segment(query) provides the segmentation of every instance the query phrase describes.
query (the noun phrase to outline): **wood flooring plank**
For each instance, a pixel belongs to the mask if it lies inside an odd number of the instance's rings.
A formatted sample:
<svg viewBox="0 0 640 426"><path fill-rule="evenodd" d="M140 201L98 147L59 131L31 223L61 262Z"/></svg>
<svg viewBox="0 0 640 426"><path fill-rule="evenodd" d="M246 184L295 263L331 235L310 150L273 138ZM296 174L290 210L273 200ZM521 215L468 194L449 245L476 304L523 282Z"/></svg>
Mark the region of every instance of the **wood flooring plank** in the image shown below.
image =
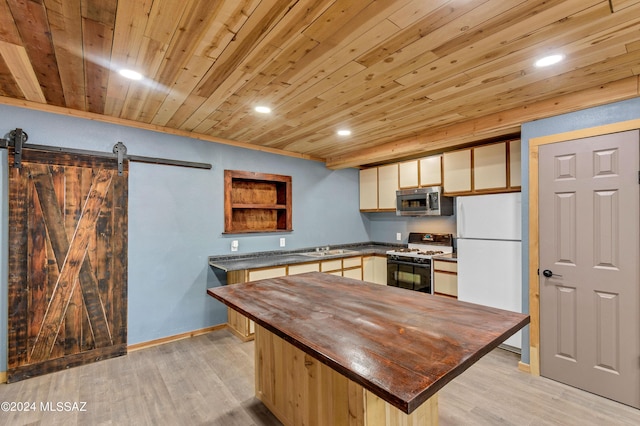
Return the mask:
<svg viewBox="0 0 640 426"><path fill-rule="evenodd" d="M242 343L226 329L133 352L124 357L115 358L15 383L0 385L0 401L71 402L86 401L85 412L18 412L0 413L0 423L15 425L120 425L124 424L153 425L195 424L229 426L265 425L272 426L281 424L254 396L254 342ZM473 425L600 426L604 424L628 426L640 424L640 411L545 378L532 376L516 369L520 356L497 348L439 391L440 426Z"/></svg>

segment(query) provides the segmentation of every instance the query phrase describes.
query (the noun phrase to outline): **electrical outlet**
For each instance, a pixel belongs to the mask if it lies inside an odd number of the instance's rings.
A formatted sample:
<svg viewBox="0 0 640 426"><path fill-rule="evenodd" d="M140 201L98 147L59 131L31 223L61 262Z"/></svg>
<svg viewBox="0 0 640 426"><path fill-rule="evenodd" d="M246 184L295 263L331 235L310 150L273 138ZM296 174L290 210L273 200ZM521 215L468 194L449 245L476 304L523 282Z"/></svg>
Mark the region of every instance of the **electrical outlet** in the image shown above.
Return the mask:
<svg viewBox="0 0 640 426"><path fill-rule="evenodd" d="M286 243L285 238L283 237L281 237L279 241L280 248L281 247L285 247Z"/></svg>
<svg viewBox="0 0 640 426"><path fill-rule="evenodd" d="M231 251L233 252L238 251L238 245L239 247L238 240L233 240L231 243Z"/></svg>
<svg viewBox="0 0 640 426"><path fill-rule="evenodd" d="M397 241L401 241L402 239L401 233L397 233L396 236Z"/></svg>

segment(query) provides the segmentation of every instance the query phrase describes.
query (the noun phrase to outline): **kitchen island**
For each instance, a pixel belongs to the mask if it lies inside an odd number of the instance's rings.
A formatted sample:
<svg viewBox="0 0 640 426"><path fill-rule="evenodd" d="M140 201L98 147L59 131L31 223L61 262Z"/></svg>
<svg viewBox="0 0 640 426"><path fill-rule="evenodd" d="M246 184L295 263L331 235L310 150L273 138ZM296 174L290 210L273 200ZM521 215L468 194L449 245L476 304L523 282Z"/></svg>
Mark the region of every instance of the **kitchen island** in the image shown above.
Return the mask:
<svg viewBox="0 0 640 426"><path fill-rule="evenodd" d="M256 322L256 396L285 424L389 424L406 420L411 424L437 424L437 391L503 341L529 322L527 315L461 302L455 300L315 272L293 276L288 276L208 289L209 294Z"/></svg>

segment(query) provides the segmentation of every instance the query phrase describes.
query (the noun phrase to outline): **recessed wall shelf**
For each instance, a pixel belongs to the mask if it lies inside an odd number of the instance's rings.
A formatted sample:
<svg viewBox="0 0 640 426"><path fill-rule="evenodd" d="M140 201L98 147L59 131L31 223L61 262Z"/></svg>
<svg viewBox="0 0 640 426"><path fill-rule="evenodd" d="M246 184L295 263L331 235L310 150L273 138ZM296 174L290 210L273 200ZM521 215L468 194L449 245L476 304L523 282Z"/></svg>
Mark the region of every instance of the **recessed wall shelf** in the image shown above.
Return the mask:
<svg viewBox="0 0 640 426"><path fill-rule="evenodd" d="M224 170L225 192L225 233L247 233L292 231L291 193L291 176L232 170Z"/></svg>

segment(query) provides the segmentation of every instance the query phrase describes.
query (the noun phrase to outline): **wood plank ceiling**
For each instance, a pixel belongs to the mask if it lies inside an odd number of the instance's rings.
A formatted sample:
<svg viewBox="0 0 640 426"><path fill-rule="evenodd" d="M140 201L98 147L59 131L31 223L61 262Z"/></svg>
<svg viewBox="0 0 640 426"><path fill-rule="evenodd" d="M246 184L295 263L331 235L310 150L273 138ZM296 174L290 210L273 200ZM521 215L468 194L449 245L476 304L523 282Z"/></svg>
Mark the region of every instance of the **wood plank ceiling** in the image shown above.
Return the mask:
<svg viewBox="0 0 640 426"><path fill-rule="evenodd" d="M640 67L640 0L625 0L128 0L0 0L0 102L10 104L109 119L200 138L323 160L332 168L366 165L419 156L467 144L518 134L521 122L637 96ZM555 67L535 68L534 60L550 53L561 53L567 58ZM133 68L146 76L142 81L130 81L117 74L120 68ZM260 115L252 109L259 104L272 107L272 114ZM350 137L337 137L336 130L344 127L353 130Z"/></svg>

